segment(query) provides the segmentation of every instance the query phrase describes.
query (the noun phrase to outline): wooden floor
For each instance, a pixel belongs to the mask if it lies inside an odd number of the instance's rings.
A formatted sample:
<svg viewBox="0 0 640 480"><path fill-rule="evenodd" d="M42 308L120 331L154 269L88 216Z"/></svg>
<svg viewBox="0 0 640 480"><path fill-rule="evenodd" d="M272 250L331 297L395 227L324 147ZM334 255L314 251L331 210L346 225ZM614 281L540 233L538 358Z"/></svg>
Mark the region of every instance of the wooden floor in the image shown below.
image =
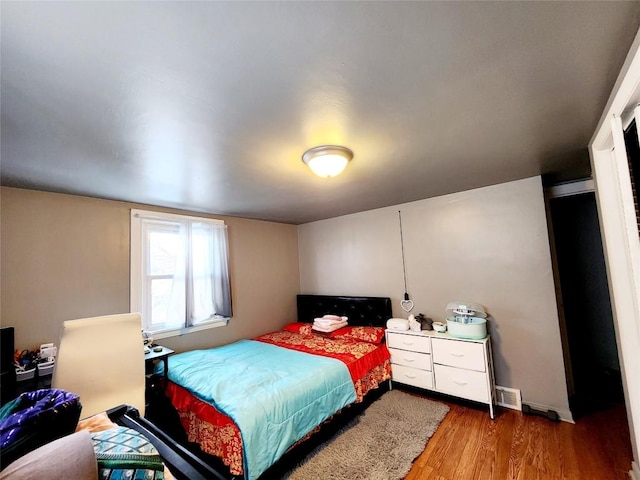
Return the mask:
<svg viewBox="0 0 640 480"><path fill-rule="evenodd" d="M405 480L438 480L493 479L497 480L518 479L526 480L545 479L607 480L612 479L628 480L632 459L632 454L626 413L623 405L583 417L574 424L563 422L552 422L543 417L525 416L517 411L499 408L495 420L490 420L487 409L467 407L445 402L452 408L427 445L426 449L416 461Z"/></svg>

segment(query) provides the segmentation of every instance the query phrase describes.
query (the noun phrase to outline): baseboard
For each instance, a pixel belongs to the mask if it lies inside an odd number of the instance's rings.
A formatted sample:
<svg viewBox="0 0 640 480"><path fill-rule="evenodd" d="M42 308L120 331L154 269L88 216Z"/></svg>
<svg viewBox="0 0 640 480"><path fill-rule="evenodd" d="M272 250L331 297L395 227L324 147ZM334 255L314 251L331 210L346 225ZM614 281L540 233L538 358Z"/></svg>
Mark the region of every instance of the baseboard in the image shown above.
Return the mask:
<svg viewBox="0 0 640 480"><path fill-rule="evenodd" d="M640 480L640 465L634 461L632 461L631 470L629 471L629 475L631 479L632 480Z"/></svg>
<svg viewBox="0 0 640 480"><path fill-rule="evenodd" d="M565 410L559 410L547 405L534 403L523 400L522 404L523 403L527 404L533 409L545 412L549 410L554 410L558 415L560 420L565 422L574 424L575 422L572 415L571 411L567 409Z"/></svg>

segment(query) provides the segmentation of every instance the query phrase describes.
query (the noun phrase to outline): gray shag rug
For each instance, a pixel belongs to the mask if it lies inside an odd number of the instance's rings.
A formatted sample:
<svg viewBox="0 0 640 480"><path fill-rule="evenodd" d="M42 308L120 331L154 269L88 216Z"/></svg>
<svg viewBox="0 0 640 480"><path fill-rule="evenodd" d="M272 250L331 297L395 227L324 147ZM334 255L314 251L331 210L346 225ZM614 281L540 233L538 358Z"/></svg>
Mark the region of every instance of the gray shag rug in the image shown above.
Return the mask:
<svg viewBox="0 0 640 480"><path fill-rule="evenodd" d="M450 409L447 405L396 390L390 390L374 402L361 414L344 427L330 440L320 445L301 461L299 465L282 478L292 480L392 480L404 478L410 470L413 462L424 450L428 440L433 434Z"/></svg>

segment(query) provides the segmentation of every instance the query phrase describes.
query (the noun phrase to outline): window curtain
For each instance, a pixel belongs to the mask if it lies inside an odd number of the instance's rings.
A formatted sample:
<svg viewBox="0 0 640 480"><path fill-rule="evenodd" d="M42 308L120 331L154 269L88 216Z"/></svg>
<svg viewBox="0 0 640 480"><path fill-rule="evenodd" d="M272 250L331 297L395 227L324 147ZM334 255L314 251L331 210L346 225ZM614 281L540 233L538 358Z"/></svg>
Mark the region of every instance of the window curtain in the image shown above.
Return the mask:
<svg viewBox="0 0 640 480"><path fill-rule="evenodd" d="M186 247L188 240L188 231L184 223L178 223L178 245L175 254L175 262L173 272L173 281L171 287L171 292L167 308L165 329L178 329L184 327L184 321L186 308L185 299L185 290L187 282L187 277L185 253Z"/></svg>
<svg viewBox="0 0 640 480"><path fill-rule="evenodd" d="M144 317L149 324L148 328L178 329L183 327L186 309L185 298L185 290L187 283L187 277L185 252L188 240L188 229L186 223L165 221L149 218L141 218L145 256L142 267L145 271L142 277L148 279L144 288L146 299L143 303L144 307Z"/></svg>
<svg viewBox="0 0 640 480"><path fill-rule="evenodd" d="M190 303L189 308L190 316L189 323L193 325L211 318L215 316L228 317L232 316L230 281L228 259L228 241L227 226L200 222L191 222L191 256L189 264L191 270L192 280L190 284L191 294L187 296Z"/></svg>

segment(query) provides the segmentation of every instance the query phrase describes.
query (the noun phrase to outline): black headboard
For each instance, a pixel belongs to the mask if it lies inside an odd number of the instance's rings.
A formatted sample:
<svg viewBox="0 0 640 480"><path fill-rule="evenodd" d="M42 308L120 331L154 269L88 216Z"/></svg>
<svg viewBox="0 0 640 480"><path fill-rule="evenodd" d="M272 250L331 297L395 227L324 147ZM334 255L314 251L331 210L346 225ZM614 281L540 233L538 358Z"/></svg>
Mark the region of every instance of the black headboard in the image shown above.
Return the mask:
<svg viewBox="0 0 640 480"><path fill-rule="evenodd" d="M356 326L385 326L388 319L392 317L391 299L387 297L362 297L340 296L310 295L297 295L298 322L312 323L315 317L321 317L327 314L345 316L349 317L349 325Z"/></svg>

